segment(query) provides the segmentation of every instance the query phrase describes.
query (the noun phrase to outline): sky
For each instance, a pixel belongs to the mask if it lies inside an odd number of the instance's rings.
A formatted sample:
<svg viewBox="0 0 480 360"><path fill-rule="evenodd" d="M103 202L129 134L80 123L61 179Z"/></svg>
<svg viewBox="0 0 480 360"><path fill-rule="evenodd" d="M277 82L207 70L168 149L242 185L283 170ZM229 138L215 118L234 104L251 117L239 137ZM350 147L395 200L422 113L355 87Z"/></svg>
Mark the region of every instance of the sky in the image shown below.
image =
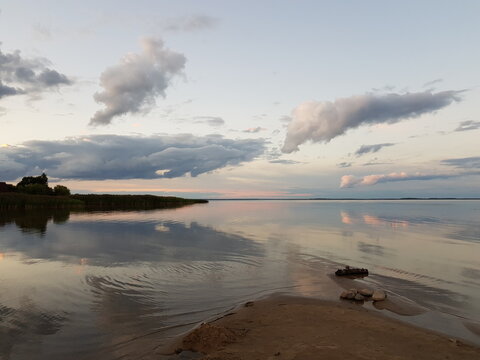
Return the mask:
<svg viewBox="0 0 480 360"><path fill-rule="evenodd" d="M199 198L297 198L480 197L480 70L480 49L478 45L480 2L475 0L453 1L206 1L0 1L0 180L15 183L24 176L47 173L52 184L60 183L79 193L143 193Z"/></svg>

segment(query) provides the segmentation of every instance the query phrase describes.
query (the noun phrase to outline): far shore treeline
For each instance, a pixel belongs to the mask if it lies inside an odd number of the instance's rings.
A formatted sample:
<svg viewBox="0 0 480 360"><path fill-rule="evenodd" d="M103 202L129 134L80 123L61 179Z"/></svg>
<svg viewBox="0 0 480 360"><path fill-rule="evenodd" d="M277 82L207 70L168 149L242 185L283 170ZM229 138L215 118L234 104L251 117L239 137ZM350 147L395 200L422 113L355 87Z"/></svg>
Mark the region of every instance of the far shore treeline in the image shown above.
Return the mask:
<svg viewBox="0 0 480 360"><path fill-rule="evenodd" d="M21 181L15 185L0 182L0 209L16 209L14 210L45 208L58 209L99 209L103 210L128 209L151 209L182 206L197 203L204 203L208 202L207 200L187 199L169 196L139 195L84 194L76 194L72 195L67 187L62 185L57 185L52 188L48 186L48 176L43 172L40 176L31 176L23 177Z"/></svg>

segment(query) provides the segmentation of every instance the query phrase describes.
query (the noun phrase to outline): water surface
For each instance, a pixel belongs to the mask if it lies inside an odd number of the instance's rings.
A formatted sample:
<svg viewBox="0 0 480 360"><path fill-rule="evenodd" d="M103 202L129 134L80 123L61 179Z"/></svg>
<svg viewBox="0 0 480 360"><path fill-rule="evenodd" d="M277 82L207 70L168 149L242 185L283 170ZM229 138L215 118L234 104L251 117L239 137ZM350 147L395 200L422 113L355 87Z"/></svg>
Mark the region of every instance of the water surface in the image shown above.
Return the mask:
<svg viewBox="0 0 480 360"><path fill-rule="evenodd" d="M214 201L209 203L168 210L120 212L71 213L67 212L0 213L0 359L119 359L152 359L167 339L248 300L279 292L334 299L338 294L325 281L325 274L333 271L338 263L368 267L372 275L363 280L368 284L381 286L397 295L414 301L429 310L428 314L410 320L447 333L467 334L468 340L475 341L475 336L456 319L480 324L480 201Z"/></svg>

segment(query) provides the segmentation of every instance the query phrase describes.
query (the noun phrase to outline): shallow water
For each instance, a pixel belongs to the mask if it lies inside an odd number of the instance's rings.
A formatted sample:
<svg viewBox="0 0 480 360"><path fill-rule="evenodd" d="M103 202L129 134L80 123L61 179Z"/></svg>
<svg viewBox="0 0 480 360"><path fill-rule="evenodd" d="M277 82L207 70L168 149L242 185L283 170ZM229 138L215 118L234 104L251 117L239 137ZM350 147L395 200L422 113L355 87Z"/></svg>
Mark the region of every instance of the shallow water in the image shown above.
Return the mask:
<svg viewBox="0 0 480 360"><path fill-rule="evenodd" d="M169 338L187 330L199 322L216 316L246 301L278 292L334 299L338 294L324 276L340 264L368 267L371 274L364 282L382 287L400 296L411 300L432 311L411 321L449 334L467 331L456 319L480 323L480 201L214 201L209 203L168 210L124 212L0 214L0 359L122 359L150 359Z"/></svg>

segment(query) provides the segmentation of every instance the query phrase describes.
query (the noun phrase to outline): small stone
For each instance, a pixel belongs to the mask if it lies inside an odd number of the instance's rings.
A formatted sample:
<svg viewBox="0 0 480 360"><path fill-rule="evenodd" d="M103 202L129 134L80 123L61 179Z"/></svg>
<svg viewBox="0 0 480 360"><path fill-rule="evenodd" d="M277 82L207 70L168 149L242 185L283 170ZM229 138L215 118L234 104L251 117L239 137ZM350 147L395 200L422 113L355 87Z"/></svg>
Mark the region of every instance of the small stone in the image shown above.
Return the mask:
<svg viewBox="0 0 480 360"><path fill-rule="evenodd" d="M250 301L246 302L244 306L246 307L250 307L254 305L254 302L253 301Z"/></svg>
<svg viewBox="0 0 480 360"><path fill-rule="evenodd" d="M347 299L354 299L356 294L352 292L349 291L347 295Z"/></svg>
<svg viewBox="0 0 480 360"><path fill-rule="evenodd" d="M175 354L179 354L183 352L183 349L182 348L178 348L176 349L175 350Z"/></svg>
<svg viewBox="0 0 480 360"><path fill-rule="evenodd" d="M354 299L356 294L351 291L345 291L341 293L340 298L345 299Z"/></svg>
<svg viewBox="0 0 480 360"><path fill-rule="evenodd" d="M382 290L375 290L372 295L372 300L375 301L383 301L387 297L386 293Z"/></svg>
<svg viewBox="0 0 480 360"><path fill-rule="evenodd" d="M358 290L355 288L351 288L353 289L349 289L349 291L355 293L353 294L357 294Z"/></svg>
<svg viewBox="0 0 480 360"><path fill-rule="evenodd" d="M361 289L360 288L359 293L364 296L369 297L373 295L374 291L370 289L364 288L365 289Z"/></svg>
<svg viewBox="0 0 480 360"><path fill-rule="evenodd" d="M365 297L359 293L357 293L354 298L357 301L364 301L365 299Z"/></svg>

